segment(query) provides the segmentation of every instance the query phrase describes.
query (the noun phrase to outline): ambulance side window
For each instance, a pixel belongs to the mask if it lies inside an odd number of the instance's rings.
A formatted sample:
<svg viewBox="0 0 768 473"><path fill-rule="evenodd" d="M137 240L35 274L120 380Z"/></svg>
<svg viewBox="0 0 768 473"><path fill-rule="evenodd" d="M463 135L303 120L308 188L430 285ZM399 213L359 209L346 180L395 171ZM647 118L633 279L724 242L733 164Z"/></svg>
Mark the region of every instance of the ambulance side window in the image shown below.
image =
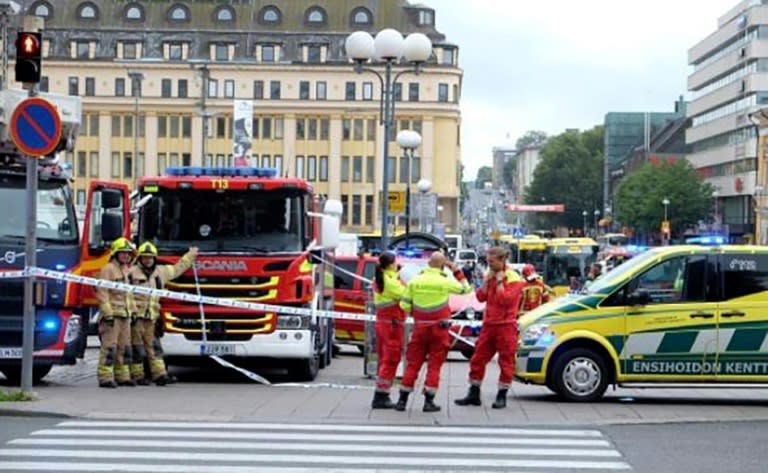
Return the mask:
<svg viewBox="0 0 768 473"><path fill-rule="evenodd" d="M724 299L728 300L768 291L768 255L744 254L739 254L731 255L729 254L722 257L722 267L724 282Z"/></svg>

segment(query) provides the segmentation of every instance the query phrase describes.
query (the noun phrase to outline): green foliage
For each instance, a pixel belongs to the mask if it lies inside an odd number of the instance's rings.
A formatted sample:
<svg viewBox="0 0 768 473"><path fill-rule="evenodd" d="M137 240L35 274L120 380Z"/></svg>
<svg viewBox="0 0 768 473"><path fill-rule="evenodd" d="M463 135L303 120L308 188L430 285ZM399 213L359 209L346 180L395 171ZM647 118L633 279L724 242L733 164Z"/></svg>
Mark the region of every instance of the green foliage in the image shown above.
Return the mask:
<svg viewBox="0 0 768 473"><path fill-rule="evenodd" d="M589 214L587 222L591 227L593 211L602 209L603 169L603 126L598 126L592 129L582 132L570 130L549 139L540 152L541 159L534 173L533 180L525 195L525 202L529 204L565 204L565 212L561 214L538 214L531 220L536 227L551 228L562 226L570 228L582 228L583 224L582 212L586 210Z"/></svg>
<svg viewBox="0 0 768 473"><path fill-rule="evenodd" d="M686 228L710 217L712 210L712 195L714 188L708 183L702 181L694 168L688 161L683 159L671 164L664 162L660 165L646 163L643 167L624 178L617 191L615 215L619 221L636 229L648 232L658 232L664 216L663 198L669 199L668 213L673 235L682 233Z"/></svg>
<svg viewBox="0 0 768 473"><path fill-rule="evenodd" d="M0 391L0 402L16 402L31 401L35 400L35 396L31 394L20 391Z"/></svg>
<svg viewBox="0 0 768 473"><path fill-rule="evenodd" d="M493 171L491 167L487 166L482 166L478 171L477 177L475 183L475 189L484 189L486 182L492 182L492 177Z"/></svg>
<svg viewBox="0 0 768 473"><path fill-rule="evenodd" d="M516 141L516 149L519 151L525 148L533 146L539 146L543 145L546 141L548 137L546 133L542 131L532 130L527 132Z"/></svg>

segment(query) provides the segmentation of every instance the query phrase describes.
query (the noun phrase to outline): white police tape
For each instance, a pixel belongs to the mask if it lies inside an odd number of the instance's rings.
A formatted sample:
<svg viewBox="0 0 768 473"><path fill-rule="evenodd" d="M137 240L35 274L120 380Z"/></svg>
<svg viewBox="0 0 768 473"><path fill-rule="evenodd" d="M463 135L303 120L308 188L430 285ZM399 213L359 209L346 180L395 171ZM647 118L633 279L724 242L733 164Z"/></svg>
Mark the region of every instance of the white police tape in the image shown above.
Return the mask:
<svg viewBox="0 0 768 473"><path fill-rule="evenodd" d="M27 278L28 274L27 270L15 270L13 271L0 271L0 279L14 279Z"/></svg>

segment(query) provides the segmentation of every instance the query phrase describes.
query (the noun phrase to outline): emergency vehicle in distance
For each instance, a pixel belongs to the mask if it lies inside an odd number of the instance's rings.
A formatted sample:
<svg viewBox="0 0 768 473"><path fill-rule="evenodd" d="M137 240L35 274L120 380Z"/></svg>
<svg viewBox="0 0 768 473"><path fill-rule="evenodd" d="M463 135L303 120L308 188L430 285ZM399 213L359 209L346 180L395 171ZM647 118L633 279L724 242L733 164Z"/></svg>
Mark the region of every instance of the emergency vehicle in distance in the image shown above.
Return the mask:
<svg viewBox="0 0 768 473"><path fill-rule="evenodd" d="M318 288L323 272L312 260L312 252L321 248L332 249L338 244L339 226L337 216L314 214L315 198L311 187L305 180L279 177L275 169L182 167L168 169L163 177L142 177L137 184L138 202L135 206L137 229L136 241L151 241L158 248L160 264L174 264L191 245L200 248L195 270L190 270L167 285L164 289L219 298L306 308L327 308L331 298L319 293ZM163 341L166 363L171 364L198 364L203 356L212 355L286 361L292 377L310 381L331 361L333 329L332 322L326 318L258 312L218 306L205 306L173 300L161 300L161 314L164 331ZM338 212L335 201L327 201L326 208Z"/></svg>
<svg viewBox="0 0 768 473"><path fill-rule="evenodd" d="M40 96L56 106L62 121L62 137L53 155L38 160L37 225L37 267L62 271L73 271L79 265L81 252L78 227L69 171L63 168L56 159L56 152L73 149L81 117L81 98L41 92ZM88 315L79 305L76 286L65 282L39 281L36 308L33 379L36 383L46 375L54 364L74 364L85 348L84 326L87 322ZM16 148L9 134L9 120L18 103L27 97L27 91L6 89L0 92L0 200L3 204L0 208L0 272L22 270L25 265L25 234L26 216L25 199L27 158ZM23 291L24 283L22 279L0 279L0 370L14 385L20 380L21 368L23 323Z"/></svg>

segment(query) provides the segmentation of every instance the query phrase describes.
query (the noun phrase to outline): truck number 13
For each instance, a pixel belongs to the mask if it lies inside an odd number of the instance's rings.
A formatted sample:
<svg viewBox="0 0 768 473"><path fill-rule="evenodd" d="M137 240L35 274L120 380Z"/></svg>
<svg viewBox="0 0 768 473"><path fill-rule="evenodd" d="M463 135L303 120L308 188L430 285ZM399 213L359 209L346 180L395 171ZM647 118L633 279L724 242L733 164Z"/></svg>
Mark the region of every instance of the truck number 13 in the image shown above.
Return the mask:
<svg viewBox="0 0 768 473"><path fill-rule="evenodd" d="M214 179L210 182L212 183L212 188L218 190L225 190L229 188L229 181L225 179Z"/></svg>

